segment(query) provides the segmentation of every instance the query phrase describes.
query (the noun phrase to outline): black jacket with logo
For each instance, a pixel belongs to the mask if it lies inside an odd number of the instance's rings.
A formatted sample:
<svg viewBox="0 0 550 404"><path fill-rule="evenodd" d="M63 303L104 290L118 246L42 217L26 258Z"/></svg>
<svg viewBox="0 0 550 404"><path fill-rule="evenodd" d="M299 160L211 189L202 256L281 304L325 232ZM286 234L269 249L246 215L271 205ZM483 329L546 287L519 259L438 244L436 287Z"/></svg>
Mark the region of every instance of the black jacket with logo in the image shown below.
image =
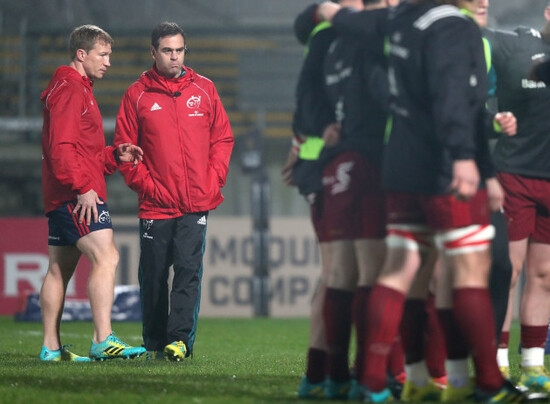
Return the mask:
<svg viewBox="0 0 550 404"><path fill-rule="evenodd" d="M334 29L330 27L315 31L316 25L314 16L317 5L312 5L297 16L294 25L294 30L297 40L306 46L304 60L300 72L296 88L296 106L292 124L294 136L305 140L310 137L321 137L326 126L334 122L334 111L327 98L324 85L323 69L325 57L329 47L336 36ZM293 180L301 194L306 195L318 192L322 189L322 162L318 159L312 159L304 160L300 158L292 168L292 174Z"/></svg>
<svg viewBox="0 0 550 404"><path fill-rule="evenodd" d="M388 73L390 97L389 105L393 118L393 127L384 156L383 179L386 189L391 191L421 193L430 195L447 193L452 177L453 161L463 159L476 159L483 179L490 175L491 167L484 129L485 105L488 90L486 66L480 30L472 20L462 14L454 6L440 5L434 1L427 1L417 6L404 1L396 9L355 12L349 9L341 9L333 19L333 26L338 31L362 36L366 47L379 52L385 37L390 37L390 52Z"/></svg>
<svg viewBox="0 0 550 404"><path fill-rule="evenodd" d="M321 137L325 127L334 121L333 110L327 100L324 85L323 69L325 57L329 47L336 36L334 29L329 27L311 35L315 27L314 14L315 7L309 7L297 16L294 25L295 34L299 42L306 45L306 54L300 71L296 89L296 107L293 119L293 129L295 134L299 136L314 136Z"/></svg>
<svg viewBox="0 0 550 404"><path fill-rule="evenodd" d="M353 38L339 37L331 45L326 56L324 74L326 91L331 104L334 108L336 120L342 125L342 136L338 145L333 148L324 148L322 158L331 157L342 152L352 150L360 152L376 167L381 168L384 146L384 135L387 119L387 104L389 95L386 68L386 58L381 57L365 52L360 43Z"/></svg>
<svg viewBox="0 0 550 404"><path fill-rule="evenodd" d="M550 109L550 91L543 82L532 81L528 78L533 64L550 55L550 44L541 39L540 32L529 28L521 27L512 32L484 29L484 35L490 42L492 50L492 63L495 69L497 78L497 86L496 93L499 109L513 112L517 119L517 133L514 137L500 136L494 150L494 158L496 167L498 171L540 178L550 178L550 120L548 116Z"/></svg>

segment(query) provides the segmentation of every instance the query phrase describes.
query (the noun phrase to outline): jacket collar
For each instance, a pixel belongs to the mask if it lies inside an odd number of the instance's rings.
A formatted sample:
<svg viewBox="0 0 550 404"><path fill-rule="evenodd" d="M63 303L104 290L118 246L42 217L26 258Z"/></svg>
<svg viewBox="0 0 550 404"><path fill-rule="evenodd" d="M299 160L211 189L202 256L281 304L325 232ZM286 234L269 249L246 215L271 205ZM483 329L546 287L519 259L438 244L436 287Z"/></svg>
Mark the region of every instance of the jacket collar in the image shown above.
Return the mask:
<svg viewBox="0 0 550 404"><path fill-rule="evenodd" d="M54 73L52 78L49 83L46 89L41 93L41 98L44 102L48 94L59 82L64 81L68 81L81 83L84 87L88 89L92 92L93 88L93 81L86 76L82 76L77 70L69 66L59 66Z"/></svg>
<svg viewBox="0 0 550 404"><path fill-rule="evenodd" d="M87 87L91 89L93 88L94 81L89 79L87 76L83 76L75 69L69 66L60 66L54 74L54 78L59 80L62 79L78 81L83 83Z"/></svg>
<svg viewBox="0 0 550 404"><path fill-rule="evenodd" d="M171 94L177 91L181 91L186 86L195 79L195 74L193 70L187 67L183 67L185 74L175 78L167 78L159 74L155 66L153 66L149 71L145 72L141 79L147 87L151 88Z"/></svg>

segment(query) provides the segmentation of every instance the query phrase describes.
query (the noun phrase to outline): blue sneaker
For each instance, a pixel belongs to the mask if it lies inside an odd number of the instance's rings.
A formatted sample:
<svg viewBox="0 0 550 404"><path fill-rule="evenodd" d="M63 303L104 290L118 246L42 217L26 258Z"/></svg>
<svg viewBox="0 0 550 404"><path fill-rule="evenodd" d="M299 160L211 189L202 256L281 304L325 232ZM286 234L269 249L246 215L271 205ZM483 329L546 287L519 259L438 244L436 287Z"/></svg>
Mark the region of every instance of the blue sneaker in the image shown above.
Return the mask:
<svg viewBox="0 0 550 404"><path fill-rule="evenodd" d="M395 400L389 388L386 388L379 392L373 392L364 386L361 386L363 393L363 402L381 403L386 402L391 402Z"/></svg>
<svg viewBox="0 0 550 404"><path fill-rule="evenodd" d="M57 362L61 361L84 362L90 362L90 358L77 355L69 351L67 348L68 347L73 345L64 345L58 350L51 351L44 346L42 346L40 357L40 361L48 361Z"/></svg>
<svg viewBox="0 0 550 404"><path fill-rule="evenodd" d="M342 382L336 382L328 378L325 383L325 398L330 399L338 400L347 399L350 391L351 384L350 380Z"/></svg>
<svg viewBox="0 0 550 404"><path fill-rule="evenodd" d="M550 393L550 375L547 371L544 366L536 366L532 367L521 367L521 376L519 381L518 386L522 387L530 392L537 392Z"/></svg>
<svg viewBox="0 0 550 404"><path fill-rule="evenodd" d="M535 393L529 394L519 389L508 380L505 380L502 388L495 392L486 392L476 389L474 397L474 400L478 402L491 404L506 403L544 402L548 401L548 395L543 393Z"/></svg>
<svg viewBox="0 0 550 404"><path fill-rule="evenodd" d="M115 336L114 331L107 338L106 340L98 344L95 344L92 339L92 342L89 355L91 359L100 360L117 358L132 359L141 356L146 352L146 349L142 347L132 347L125 343Z"/></svg>
<svg viewBox="0 0 550 404"><path fill-rule="evenodd" d="M311 399L324 398L325 396L325 383L324 381L317 383L310 383L305 374L302 378L298 391L298 397L303 398Z"/></svg>
<svg viewBox="0 0 550 404"><path fill-rule="evenodd" d="M355 379L351 379L350 383L350 387L348 395L348 400L353 401L363 401L364 393L365 388Z"/></svg>

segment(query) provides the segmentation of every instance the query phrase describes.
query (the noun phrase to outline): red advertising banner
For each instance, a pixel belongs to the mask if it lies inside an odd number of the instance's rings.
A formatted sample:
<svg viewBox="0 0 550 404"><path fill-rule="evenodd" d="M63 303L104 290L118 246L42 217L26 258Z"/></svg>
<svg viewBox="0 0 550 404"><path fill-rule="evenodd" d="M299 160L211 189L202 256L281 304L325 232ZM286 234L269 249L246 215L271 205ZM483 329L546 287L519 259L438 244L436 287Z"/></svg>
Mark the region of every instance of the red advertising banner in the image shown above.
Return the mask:
<svg viewBox="0 0 550 404"><path fill-rule="evenodd" d="M48 226L46 218L0 218L0 315L10 315L23 309L27 294L39 292L48 267ZM74 298L87 298L86 286L90 267L89 261L83 256L67 289L67 297Z"/></svg>

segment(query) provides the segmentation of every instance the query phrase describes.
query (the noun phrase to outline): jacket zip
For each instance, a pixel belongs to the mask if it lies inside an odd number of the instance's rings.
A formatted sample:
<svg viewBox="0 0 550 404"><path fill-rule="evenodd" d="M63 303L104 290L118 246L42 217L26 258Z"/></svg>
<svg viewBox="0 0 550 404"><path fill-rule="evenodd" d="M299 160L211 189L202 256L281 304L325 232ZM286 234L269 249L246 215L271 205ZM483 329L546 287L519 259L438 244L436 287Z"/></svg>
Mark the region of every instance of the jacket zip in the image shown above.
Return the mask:
<svg viewBox="0 0 550 404"><path fill-rule="evenodd" d="M183 141L183 130L179 123L179 117L177 105L177 98L182 96L184 90L189 86L188 82L180 91L181 95L177 97L174 94L173 98L172 96L174 109L178 131L180 146L185 174L185 193L187 200L187 204L183 203L183 207L189 206L184 212L187 213L193 211L192 201L190 195L188 178L189 178L184 146Z"/></svg>

